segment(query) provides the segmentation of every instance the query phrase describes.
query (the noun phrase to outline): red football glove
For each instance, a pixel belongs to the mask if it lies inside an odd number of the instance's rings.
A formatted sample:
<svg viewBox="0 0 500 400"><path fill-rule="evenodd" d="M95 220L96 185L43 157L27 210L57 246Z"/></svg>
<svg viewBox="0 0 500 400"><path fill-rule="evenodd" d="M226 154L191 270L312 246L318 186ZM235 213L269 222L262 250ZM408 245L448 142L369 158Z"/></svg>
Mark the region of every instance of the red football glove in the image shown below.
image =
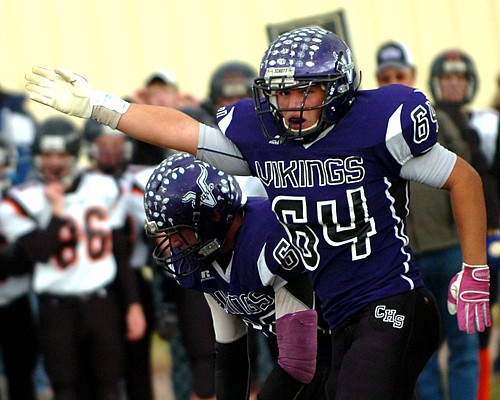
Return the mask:
<svg viewBox="0 0 500 400"><path fill-rule="evenodd" d="M452 315L457 314L458 323L459 329L473 335L476 330L482 332L491 325L491 321L489 299L489 267L486 265L480 265L474 266L463 263L462 270L454 276L450 283L448 291L448 310Z"/></svg>

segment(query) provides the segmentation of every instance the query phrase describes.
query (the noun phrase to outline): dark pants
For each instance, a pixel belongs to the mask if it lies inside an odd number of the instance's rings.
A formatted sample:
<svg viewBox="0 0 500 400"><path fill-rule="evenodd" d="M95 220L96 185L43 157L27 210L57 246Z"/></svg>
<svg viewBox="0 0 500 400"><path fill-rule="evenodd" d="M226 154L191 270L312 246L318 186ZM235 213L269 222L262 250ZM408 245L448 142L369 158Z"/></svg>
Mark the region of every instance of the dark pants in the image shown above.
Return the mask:
<svg viewBox="0 0 500 400"><path fill-rule="evenodd" d="M38 348L35 328L32 310L28 295L24 295L7 305L0 307L0 344L2 348L3 360L8 387L9 400L28 400L35 399L35 393L32 378L36 363L38 354Z"/></svg>
<svg viewBox="0 0 500 400"><path fill-rule="evenodd" d="M121 312L114 294L108 291L105 295L97 295L82 299L40 295L40 344L45 363L47 373L50 379L55 395L55 400L75 400L82 397L81 376L89 376L89 383L96 394L96 400L118 400L118 384L123 374L124 350Z"/></svg>
<svg viewBox="0 0 500 400"><path fill-rule="evenodd" d="M128 400L152 400L153 396L151 362L151 337L154 320L152 289L150 283L144 279L138 268L134 273L139 291L141 302L145 315L147 323L147 328L143 338L137 341L125 341L125 378L127 397Z"/></svg>
<svg viewBox="0 0 500 400"><path fill-rule="evenodd" d="M332 332L332 361L330 375L327 386L328 398L338 400L366 399L375 400L403 400L412 399L417 378L431 356L439 346L441 331L439 313L434 297L427 289L423 288L378 301L348 319L343 325Z"/></svg>
<svg viewBox="0 0 500 400"><path fill-rule="evenodd" d="M215 334L213 328L211 313L203 293L188 289L177 284L173 286L175 299L177 306L179 325L186 352L191 364L193 377L193 392L198 396L202 398L212 397L215 392L215 363L212 354L214 350L215 342Z"/></svg>

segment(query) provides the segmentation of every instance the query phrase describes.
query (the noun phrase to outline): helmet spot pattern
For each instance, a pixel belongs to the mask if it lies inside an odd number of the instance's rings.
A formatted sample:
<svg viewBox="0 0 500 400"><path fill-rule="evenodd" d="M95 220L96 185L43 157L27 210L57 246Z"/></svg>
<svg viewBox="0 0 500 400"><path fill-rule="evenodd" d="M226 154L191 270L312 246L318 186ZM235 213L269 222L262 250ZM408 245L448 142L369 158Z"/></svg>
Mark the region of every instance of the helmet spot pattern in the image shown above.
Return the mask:
<svg viewBox="0 0 500 400"><path fill-rule="evenodd" d="M267 65L261 65L261 68L280 66L313 67L316 65L315 56L320 49L323 36L328 33L324 29L318 28L301 28L281 35L270 47L268 50L269 57L266 57Z"/></svg>
<svg viewBox="0 0 500 400"><path fill-rule="evenodd" d="M344 41L334 33L319 27L304 27L284 33L271 43L265 53L260 64L259 76L254 82L254 102L265 135L270 141L299 140L312 140L323 130L328 126L337 123L354 100L354 95L358 87L358 82L355 67L350 49ZM319 83L325 91L325 96L321 107L321 112L318 122L312 127L306 129L294 130L284 123L282 111L291 111L281 109L277 101L278 90L285 89L301 88ZM278 131L267 125L265 116L270 114ZM295 108L299 111L305 111L305 106Z"/></svg>

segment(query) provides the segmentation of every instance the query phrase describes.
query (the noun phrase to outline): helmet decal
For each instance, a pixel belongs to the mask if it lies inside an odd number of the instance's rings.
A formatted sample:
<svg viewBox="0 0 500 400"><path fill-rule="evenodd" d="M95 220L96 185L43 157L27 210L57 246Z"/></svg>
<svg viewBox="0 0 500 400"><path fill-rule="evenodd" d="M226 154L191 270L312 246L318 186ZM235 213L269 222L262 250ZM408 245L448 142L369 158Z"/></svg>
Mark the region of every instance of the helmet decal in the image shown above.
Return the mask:
<svg viewBox="0 0 500 400"><path fill-rule="evenodd" d="M200 165L200 174L196 181L201 191L200 195L193 191L188 191L182 198L182 202L186 203L191 202L194 209L195 207L195 202L199 200L202 204L212 208L216 206L216 199L213 193L214 183L207 183L208 171L204 165ZM173 173L171 178L176 179L177 178L177 174Z"/></svg>
<svg viewBox="0 0 500 400"><path fill-rule="evenodd" d="M304 28L288 32L282 35L269 47L269 53L273 56L263 61L268 64L264 68L280 66L314 67L316 64L315 55L318 51L324 35L328 31L318 28L313 29L309 28Z"/></svg>

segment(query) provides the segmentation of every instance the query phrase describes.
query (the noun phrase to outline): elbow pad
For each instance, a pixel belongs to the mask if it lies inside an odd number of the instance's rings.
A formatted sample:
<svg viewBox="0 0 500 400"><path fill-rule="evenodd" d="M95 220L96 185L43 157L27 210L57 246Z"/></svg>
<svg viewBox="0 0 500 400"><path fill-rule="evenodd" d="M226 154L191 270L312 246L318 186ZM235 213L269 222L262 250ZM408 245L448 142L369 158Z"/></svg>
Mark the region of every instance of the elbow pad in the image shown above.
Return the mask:
<svg viewBox="0 0 500 400"><path fill-rule="evenodd" d="M289 374L298 381L302 383L307 384L311 382L314 376L316 368L317 342L317 328L318 318L315 310L306 310L284 315L276 321L276 327L279 351L278 364Z"/></svg>

